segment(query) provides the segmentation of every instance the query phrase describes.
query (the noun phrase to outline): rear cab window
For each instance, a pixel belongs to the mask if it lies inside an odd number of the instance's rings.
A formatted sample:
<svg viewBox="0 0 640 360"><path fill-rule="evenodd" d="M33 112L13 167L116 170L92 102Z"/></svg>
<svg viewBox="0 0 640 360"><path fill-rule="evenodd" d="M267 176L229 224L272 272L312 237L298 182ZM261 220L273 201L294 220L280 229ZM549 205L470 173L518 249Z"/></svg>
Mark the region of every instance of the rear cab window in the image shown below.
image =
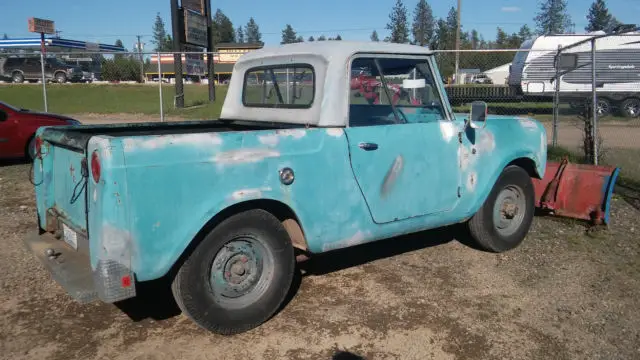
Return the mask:
<svg viewBox="0 0 640 360"><path fill-rule="evenodd" d="M316 80L313 66L308 64L281 64L283 65L264 66L251 68L245 72L243 87L242 100L244 106L249 107L282 108L310 108L314 102Z"/></svg>

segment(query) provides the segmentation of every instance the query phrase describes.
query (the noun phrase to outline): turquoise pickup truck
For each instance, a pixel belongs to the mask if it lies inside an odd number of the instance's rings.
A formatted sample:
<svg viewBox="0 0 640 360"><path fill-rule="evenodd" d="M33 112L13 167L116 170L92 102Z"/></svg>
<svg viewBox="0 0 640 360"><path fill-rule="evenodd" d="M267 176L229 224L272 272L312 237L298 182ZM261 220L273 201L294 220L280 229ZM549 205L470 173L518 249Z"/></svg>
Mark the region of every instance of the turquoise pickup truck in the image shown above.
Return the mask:
<svg viewBox="0 0 640 360"><path fill-rule="evenodd" d="M474 102L468 114L455 114L448 101L433 53L424 47L393 43L336 41L292 44L253 51L242 56L235 65L219 120L187 122L43 127L37 131L34 179L39 228L24 241L66 291L81 303L96 301L111 303L134 297L141 282L168 277L177 304L190 319L209 331L226 335L247 331L267 321L282 304L290 288L298 255L310 256L396 236L466 222L473 238L486 250L500 253L517 247L527 235L534 213L534 190L531 178L542 178L546 164L547 136L542 124L529 118L489 116L486 103Z"/></svg>

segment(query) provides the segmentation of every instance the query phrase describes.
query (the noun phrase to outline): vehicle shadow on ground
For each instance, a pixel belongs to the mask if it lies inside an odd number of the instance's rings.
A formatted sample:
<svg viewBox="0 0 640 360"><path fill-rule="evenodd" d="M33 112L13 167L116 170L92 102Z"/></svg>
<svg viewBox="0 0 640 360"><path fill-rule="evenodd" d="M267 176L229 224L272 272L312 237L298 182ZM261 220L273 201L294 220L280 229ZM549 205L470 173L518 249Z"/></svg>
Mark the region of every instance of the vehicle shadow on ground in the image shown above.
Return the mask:
<svg viewBox="0 0 640 360"><path fill-rule="evenodd" d="M299 290L303 277L314 275L318 276L398 255L441 245L456 240L475 249L479 249L471 239L464 225L455 225L448 227L411 234L337 250L315 256L299 264L287 297L274 316L280 313L295 297ZM174 300L170 287L170 282L168 278L161 279L137 284L137 297L115 303L116 307L123 312L133 321L138 322L148 319L152 319L157 321L169 319L179 315L181 311ZM363 359L360 357L347 357L351 354L345 351L335 354L334 359Z"/></svg>
<svg viewBox="0 0 640 360"><path fill-rule="evenodd" d="M640 184L637 184L622 180L616 184L616 187L614 193L622 198L626 202L636 209L636 210L640 210Z"/></svg>
<svg viewBox="0 0 640 360"><path fill-rule="evenodd" d="M26 159L21 159L17 158L19 159L1 159L0 162L0 167L5 167L21 165L26 165L30 163L30 161Z"/></svg>
<svg viewBox="0 0 640 360"><path fill-rule="evenodd" d="M305 272L304 276L317 275L322 275L352 267L363 265L370 262L440 245L456 240L465 245L480 251L480 249L471 238L465 225L460 224L392 238L332 251L317 255L300 264L301 269Z"/></svg>
<svg viewBox="0 0 640 360"><path fill-rule="evenodd" d="M334 360L367 360L363 357L347 351L338 351L333 355L331 359Z"/></svg>

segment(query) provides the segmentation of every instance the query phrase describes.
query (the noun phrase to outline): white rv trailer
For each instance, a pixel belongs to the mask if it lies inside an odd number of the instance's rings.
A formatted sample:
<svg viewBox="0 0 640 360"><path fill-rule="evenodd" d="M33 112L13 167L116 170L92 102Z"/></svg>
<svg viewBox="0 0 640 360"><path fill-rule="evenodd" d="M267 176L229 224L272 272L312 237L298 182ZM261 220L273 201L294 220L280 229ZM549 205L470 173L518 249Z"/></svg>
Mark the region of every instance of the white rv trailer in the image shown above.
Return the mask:
<svg viewBox="0 0 640 360"><path fill-rule="evenodd" d="M640 117L640 32L615 35L596 40L596 90L598 94L598 107L601 114L608 113L617 107L625 117ZM540 96L552 98L555 91L555 84L552 80L556 73L554 61L559 46L565 47L604 33L596 32L588 34L540 36L534 39L525 41L514 57L509 77L509 85L515 87L517 92L525 96ZM560 94L562 98L573 98L577 101L590 98L592 89L591 50L591 41L564 51L566 53L578 53L578 68L562 76L560 82Z"/></svg>

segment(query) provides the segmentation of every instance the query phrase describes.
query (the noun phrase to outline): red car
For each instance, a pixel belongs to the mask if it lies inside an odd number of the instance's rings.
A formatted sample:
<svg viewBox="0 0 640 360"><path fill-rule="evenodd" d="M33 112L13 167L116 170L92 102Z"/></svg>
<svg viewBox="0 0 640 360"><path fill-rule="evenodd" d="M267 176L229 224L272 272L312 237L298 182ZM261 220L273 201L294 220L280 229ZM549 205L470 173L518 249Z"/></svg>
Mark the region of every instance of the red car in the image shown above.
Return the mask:
<svg viewBox="0 0 640 360"><path fill-rule="evenodd" d="M26 109L17 108L0 101L0 159L25 157L32 160L35 154L35 140L34 136L37 129L43 126L57 126L82 125L79 121L65 116L47 113L34 112Z"/></svg>

